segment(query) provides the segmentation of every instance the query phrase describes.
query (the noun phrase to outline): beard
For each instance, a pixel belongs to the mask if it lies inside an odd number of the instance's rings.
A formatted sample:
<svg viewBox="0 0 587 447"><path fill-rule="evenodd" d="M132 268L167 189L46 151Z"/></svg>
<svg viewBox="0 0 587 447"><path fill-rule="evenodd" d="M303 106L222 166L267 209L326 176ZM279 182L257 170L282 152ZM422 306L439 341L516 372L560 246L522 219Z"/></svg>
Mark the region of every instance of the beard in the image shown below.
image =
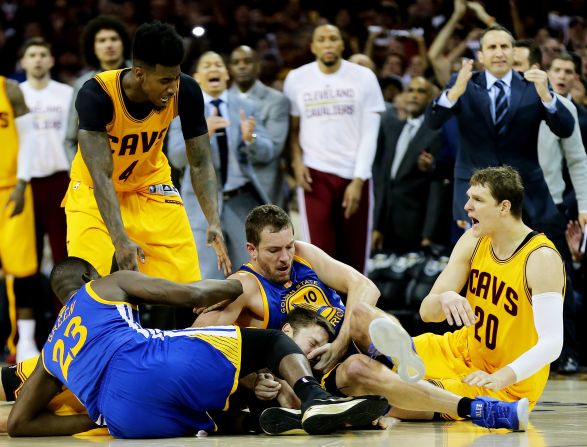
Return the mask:
<svg viewBox="0 0 587 447"><path fill-rule="evenodd" d="M321 59L321 61L325 66L330 67L331 67L337 64L340 58L341 57L337 56L331 60L327 60Z"/></svg>

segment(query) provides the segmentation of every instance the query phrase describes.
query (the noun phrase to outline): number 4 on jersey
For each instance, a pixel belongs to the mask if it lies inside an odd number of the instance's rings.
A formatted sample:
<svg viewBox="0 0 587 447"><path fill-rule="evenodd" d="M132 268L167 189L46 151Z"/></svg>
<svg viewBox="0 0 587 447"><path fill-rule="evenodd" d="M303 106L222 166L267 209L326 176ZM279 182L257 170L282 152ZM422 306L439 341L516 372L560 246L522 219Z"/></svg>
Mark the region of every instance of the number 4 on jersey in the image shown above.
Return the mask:
<svg viewBox="0 0 587 447"><path fill-rule="evenodd" d="M119 175L118 180L121 181L125 181L129 178L138 162L138 160L136 160L133 162Z"/></svg>

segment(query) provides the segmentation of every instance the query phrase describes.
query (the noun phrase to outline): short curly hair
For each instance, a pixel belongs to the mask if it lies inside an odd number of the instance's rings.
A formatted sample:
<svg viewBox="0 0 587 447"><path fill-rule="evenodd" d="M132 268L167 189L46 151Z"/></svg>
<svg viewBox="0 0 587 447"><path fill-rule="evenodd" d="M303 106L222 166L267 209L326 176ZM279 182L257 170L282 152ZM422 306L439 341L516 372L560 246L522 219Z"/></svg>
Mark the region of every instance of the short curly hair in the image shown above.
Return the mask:
<svg viewBox="0 0 587 447"><path fill-rule="evenodd" d="M159 65L169 67L179 65L183 62L184 54L184 48L183 41L173 26L168 24L155 21L150 23L145 23L138 28L134 36L132 52L133 65L146 65L152 67Z"/></svg>

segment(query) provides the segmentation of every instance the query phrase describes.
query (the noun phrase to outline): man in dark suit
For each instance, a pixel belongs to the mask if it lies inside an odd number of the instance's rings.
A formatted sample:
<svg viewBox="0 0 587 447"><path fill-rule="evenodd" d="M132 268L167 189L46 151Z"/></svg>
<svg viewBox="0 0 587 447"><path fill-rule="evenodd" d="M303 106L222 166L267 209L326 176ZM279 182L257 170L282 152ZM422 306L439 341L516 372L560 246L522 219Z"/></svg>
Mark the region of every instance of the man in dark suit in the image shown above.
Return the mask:
<svg viewBox="0 0 587 447"><path fill-rule="evenodd" d="M374 229L372 237L372 246L374 250L386 249L401 253L419 249L422 246L429 245L438 217L431 209L429 199L432 185L430 175L418 167L418 159L424 151L435 157L440 151L442 140L440 130L433 130L423 125L425 108L433 96L431 83L421 77L413 79L408 86L406 106L408 114L407 120L401 120L387 110L382 117L373 171L375 199L374 216Z"/></svg>
<svg viewBox="0 0 587 447"><path fill-rule="evenodd" d="M574 120L571 114L549 90L547 73L535 67L522 74L512 70L513 37L507 29L498 24L486 29L481 36L481 48L477 55L485 70L473 73L473 61L465 62L458 74L450 80L445 91L427 108L426 117L431 128L437 129L454 114L457 118L460 136L460 149L456 158L454 198L457 210L462 210L467 199L466 192L473 169L509 164L516 168L522 176L525 185L524 212L528 223L537 230L549 232L552 228L564 228L565 222L555 206L548 189L537 156L537 139L540 122L544 120L553 132L561 138L569 137L573 132ZM469 220L463 210L455 219Z"/></svg>

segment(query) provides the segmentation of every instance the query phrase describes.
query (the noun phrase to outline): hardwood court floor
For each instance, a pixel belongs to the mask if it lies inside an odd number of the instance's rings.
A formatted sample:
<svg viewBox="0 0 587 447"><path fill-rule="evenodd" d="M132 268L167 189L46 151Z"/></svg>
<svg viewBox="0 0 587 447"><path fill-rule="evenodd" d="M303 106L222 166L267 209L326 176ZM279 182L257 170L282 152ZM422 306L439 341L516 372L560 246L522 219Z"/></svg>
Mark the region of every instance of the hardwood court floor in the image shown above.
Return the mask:
<svg viewBox="0 0 587 447"><path fill-rule="evenodd" d="M549 381L541 400L531 415L531 425L526 433L513 433L502 430L489 430L474 426L467 422L428 422L420 423L398 422L388 431L367 431L343 432L326 436L292 436L272 437L264 435L254 436L212 436L205 438L180 438L160 440L118 440L108 437L91 437L83 438L69 437L12 439L6 435L0 435L0 447L9 446L23 446L112 447L158 446L163 447L233 447L276 447L280 446L305 447L467 447L502 447L587 446L587 373L571 378L555 377Z"/></svg>

